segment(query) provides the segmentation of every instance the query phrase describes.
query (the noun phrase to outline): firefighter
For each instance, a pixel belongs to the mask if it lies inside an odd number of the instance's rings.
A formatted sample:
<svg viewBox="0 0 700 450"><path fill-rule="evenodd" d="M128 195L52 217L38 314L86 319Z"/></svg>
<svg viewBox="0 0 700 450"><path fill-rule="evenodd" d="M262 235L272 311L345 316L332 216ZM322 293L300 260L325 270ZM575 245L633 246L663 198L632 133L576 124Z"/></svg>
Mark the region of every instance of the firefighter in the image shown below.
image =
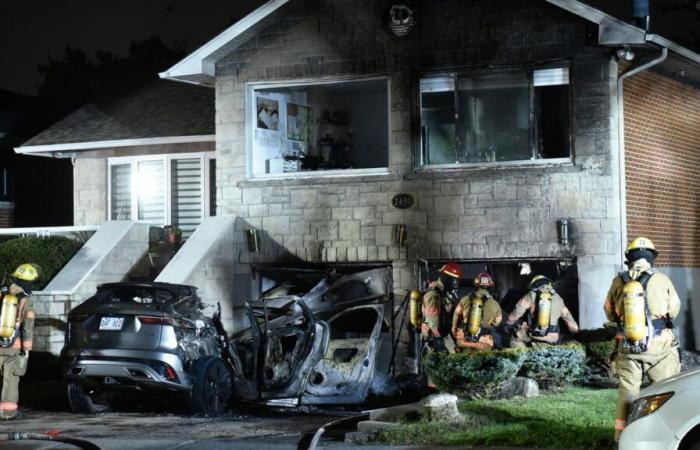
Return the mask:
<svg viewBox="0 0 700 450"><path fill-rule="evenodd" d="M509 315L506 322L506 329L515 333L510 342L510 347L519 348L541 344L557 344L560 336L559 319L563 320L571 333L579 332L579 326L566 306L564 301L554 289L550 279L542 275L538 275L533 278L528 286L529 292L517 302L514 309ZM526 319L519 326L518 323L522 318Z"/></svg>
<svg viewBox="0 0 700 450"><path fill-rule="evenodd" d="M478 290L462 298L455 310L452 322L452 333L455 338L458 349L466 349L484 351L493 349L494 343L491 329L496 327L502 322L502 312L500 306L491 294L490 290L495 284L489 273L483 272L477 275L474 280L474 285Z"/></svg>
<svg viewBox="0 0 700 450"><path fill-rule="evenodd" d="M454 262L448 262L439 269L440 274L437 280L429 285L429 290L423 295L421 305L423 321L421 325L421 334L427 351L454 351L454 344L449 334L449 314L452 310L452 303L462 275L462 268Z"/></svg>
<svg viewBox="0 0 700 450"><path fill-rule="evenodd" d="M643 237L638 237L630 242L625 252L627 269L614 278L604 303L604 309L608 320L617 324L618 328L616 352L612 358L612 366L619 381L619 395L615 423L615 437L617 441L625 426L631 401L638 393L645 373L653 384L681 372L677 341L672 320L677 316L680 310L680 300L672 283L666 275L654 271L653 267L657 252L652 241Z"/></svg>
<svg viewBox="0 0 700 450"><path fill-rule="evenodd" d="M38 267L32 264L22 264L9 276L10 284L2 298L2 307L0 315L0 376L2 376L2 388L0 400L0 418L4 420L14 419L17 415L19 391L19 378L26 373L29 352L32 348L32 343L35 314L29 296L31 292L33 283L39 276Z"/></svg>

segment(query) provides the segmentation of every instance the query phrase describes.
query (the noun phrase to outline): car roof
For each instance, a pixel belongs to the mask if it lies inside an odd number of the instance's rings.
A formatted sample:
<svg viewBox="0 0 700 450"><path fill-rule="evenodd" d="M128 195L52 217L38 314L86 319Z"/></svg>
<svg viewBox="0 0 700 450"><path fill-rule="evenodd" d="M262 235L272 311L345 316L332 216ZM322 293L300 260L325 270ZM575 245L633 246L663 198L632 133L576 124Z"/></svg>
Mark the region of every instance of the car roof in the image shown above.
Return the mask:
<svg viewBox="0 0 700 450"><path fill-rule="evenodd" d="M106 283L98 285L96 289L119 287L130 287L150 289L159 289L178 290L184 288L190 289L196 291L197 287L189 285L168 283L160 282L115 282L111 283Z"/></svg>

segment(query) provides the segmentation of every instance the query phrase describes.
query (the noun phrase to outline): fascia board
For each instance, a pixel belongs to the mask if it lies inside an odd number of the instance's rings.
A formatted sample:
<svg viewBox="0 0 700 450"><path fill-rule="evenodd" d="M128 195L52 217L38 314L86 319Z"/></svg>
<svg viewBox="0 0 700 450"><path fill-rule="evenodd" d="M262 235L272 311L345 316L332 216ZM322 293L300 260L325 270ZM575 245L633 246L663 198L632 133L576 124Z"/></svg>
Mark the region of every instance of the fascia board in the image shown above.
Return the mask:
<svg viewBox="0 0 700 450"><path fill-rule="evenodd" d="M170 68L158 75L162 78L180 81L190 81L200 79L201 74L212 79L215 75L215 64L218 59L234 50L242 43L237 38L243 35L255 25L291 0L270 0L236 23Z"/></svg>
<svg viewBox="0 0 700 450"><path fill-rule="evenodd" d="M121 147L126 147L148 145L155 145L206 142L211 142L215 141L215 135L195 135L191 136L180 136L149 138L95 141L87 142L23 146L15 148L14 151L18 154L44 156L55 156L55 153Z"/></svg>

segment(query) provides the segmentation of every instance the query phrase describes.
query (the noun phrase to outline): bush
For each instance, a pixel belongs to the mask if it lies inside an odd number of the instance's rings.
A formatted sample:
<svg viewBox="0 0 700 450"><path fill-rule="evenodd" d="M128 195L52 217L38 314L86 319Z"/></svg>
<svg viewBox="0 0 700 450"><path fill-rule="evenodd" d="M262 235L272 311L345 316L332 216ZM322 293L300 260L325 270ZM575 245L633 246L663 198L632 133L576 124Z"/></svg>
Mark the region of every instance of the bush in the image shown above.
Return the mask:
<svg viewBox="0 0 700 450"><path fill-rule="evenodd" d="M40 277L34 285L34 290L41 290L51 280L82 246L79 242L63 237L56 236L52 237L24 237L10 240L0 243L0 270L2 274L11 274L21 263L34 263L40 267Z"/></svg>
<svg viewBox="0 0 700 450"><path fill-rule="evenodd" d="M554 346L539 346L530 348L518 374L535 380L545 389L560 387L579 381L584 372L586 354L583 345L574 343L564 345Z"/></svg>
<svg viewBox="0 0 700 450"><path fill-rule="evenodd" d="M605 341L597 342L593 342L586 345L586 353L589 358L598 359L608 361L610 357L615 349L616 345L616 341L613 339Z"/></svg>
<svg viewBox="0 0 700 450"><path fill-rule="evenodd" d="M432 382L441 390L468 397L477 397L488 396L489 392L495 390L499 384L514 377L520 369L525 354L525 350L508 349L485 352L470 352L454 354L434 353L427 355L424 361L424 367Z"/></svg>
<svg viewBox="0 0 700 450"><path fill-rule="evenodd" d="M586 359L584 347L578 343L556 346L541 346L525 349L508 349L483 352L470 352L454 354L434 353L427 355L423 362L424 369L432 381L440 390L471 398L490 397L497 393L504 383L517 375L535 379L543 389L556 388L579 381L583 373Z"/></svg>

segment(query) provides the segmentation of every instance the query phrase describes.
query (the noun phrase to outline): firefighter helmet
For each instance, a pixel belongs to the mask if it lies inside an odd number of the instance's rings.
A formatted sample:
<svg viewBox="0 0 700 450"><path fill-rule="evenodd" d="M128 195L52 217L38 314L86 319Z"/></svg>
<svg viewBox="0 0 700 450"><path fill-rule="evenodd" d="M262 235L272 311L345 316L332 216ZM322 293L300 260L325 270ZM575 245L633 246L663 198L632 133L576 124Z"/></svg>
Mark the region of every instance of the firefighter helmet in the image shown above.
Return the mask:
<svg viewBox="0 0 700 450"><path fill-rule="evenodd" d="M488 272L480 272L474 279L474 286L478 288L481 287L493 287L495 284L492 278Z"/></svg>
<svg viewBox="0 0 700 450"><path fill-rule="evenodd" d="M447 275L453 278L459 279L462 278L463 273L461 268L458 263L452 262L448 262L442 266L439 270L440 273Z"/></svg>
<svg viewBox="0 0 700 450"><path fill-rule="evenodd" d="M547 277L543 275L535 275L537 276L533 277L527 288L531 290L533 289L537 289L545 285L550 285L551 287L552 281L552 280Z"/></svg>
<svg viewBox="0 0 700 450"><path fill-rule="evenodd" d="M643 237L638 237L630 242L625 252L625 256L628 257L630 253L636 250L645 250L650 251L655 257L659 254L653 243L650 239Z"/></svg>
<svg viewBox="0 0 700 450"><path fill-rule="evenodd" d="M17 267L17 268L11 275L11 277L20 280L28 282L32 282L36 280L39 276L39 271L37 266L33 264L29 263L24 263Z"/></svg>

